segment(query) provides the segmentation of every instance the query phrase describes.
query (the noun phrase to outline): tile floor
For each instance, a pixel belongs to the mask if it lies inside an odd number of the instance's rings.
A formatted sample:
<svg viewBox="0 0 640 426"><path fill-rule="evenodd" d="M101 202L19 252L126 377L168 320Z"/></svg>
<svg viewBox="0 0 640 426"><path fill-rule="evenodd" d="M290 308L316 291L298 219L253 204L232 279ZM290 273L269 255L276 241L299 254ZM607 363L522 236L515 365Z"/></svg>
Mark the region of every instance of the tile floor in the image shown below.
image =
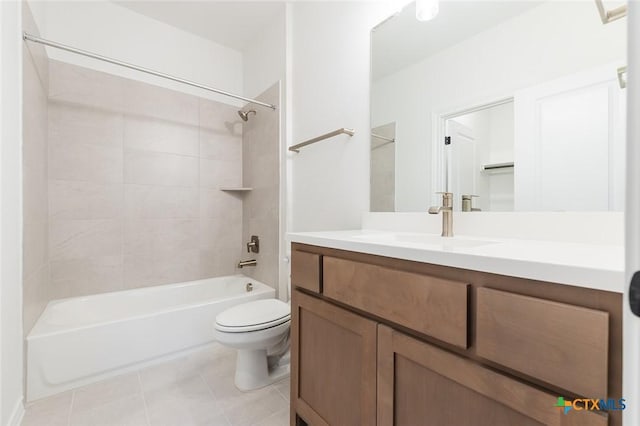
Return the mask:
<svg viewBox="0 0 640 426"><path fill-rule="evenodd" d="M47 398L28 405L22 426L189 426L193 425L222 426L285 426L289 424L289 380L287 379L260 390L244 393L237 390L233 382L235 366L235 350L216 344L179 359L173 360Z"/></svg>

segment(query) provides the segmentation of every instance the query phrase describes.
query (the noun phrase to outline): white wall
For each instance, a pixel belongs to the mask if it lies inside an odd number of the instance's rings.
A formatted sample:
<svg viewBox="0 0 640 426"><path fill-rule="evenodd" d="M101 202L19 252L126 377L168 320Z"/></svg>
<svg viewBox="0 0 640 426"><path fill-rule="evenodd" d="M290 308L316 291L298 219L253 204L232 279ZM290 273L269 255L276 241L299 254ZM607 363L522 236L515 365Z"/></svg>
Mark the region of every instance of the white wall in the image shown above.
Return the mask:
<svg viewBox="0 0 640 426"><path fill-rule="evenodd" d="M148 68L238 94L243 93L242 53L137 13L108 1L47 1L43 8L42 1L35 1L32 10L44 38ZM173 82L55 49L48 48L50 58L114 74L235 105L242 104L225 97Z"/></svg>
<svg viewBox="0 0 640 426"><path fill-rule="evenodd" d="M466 108L475 104L488 102L513 95L516 90L599 65L624 59L626 46L619 41L625 39L626 19L603 26L592 2L551 2L544 4L432 56L417 64L374 82L372 93L373 100L372 127L392 121L397 121L396 210L401 211L422 211L438 200L431 194L441 188L433 188L431 183L432 155L430 144L432 137L431 114L435 112L444 113Z"/></svg>
<svg viewBox="0 0 640 426"><path fill-rule="evenodd" d="M22 50L21 27L21 3L17 1L1 1L0 6L1 39L0 74L0 260L0 425L18 425L23 412L22 404L23 386L23 361L21 259L21 217L22 213L21 186L21 125Z"/></svg>
<svg viewBox="0 0 640 426"><path fill-rule="evenodd" d="M244 93L246 97L254 98L269 88L276 82L284 79L286 70L286 13L284 5L282 10L265 26L243 52L243 83Z"/></svg>
<svg viewBox="0 0 640 426"><path fill-rule="evenodd" d="M292 4L291 40L292 80L291 145L342 127L353 128L356 133L352 138L342 135L302 149L299 154L289 153L292 173L292 210L291 231L359 228L361 221L361 214L369 209L369 145L370 122L369 117L370 29L390 14L391 5L387 3L361 2L302 2Z"/></svg>

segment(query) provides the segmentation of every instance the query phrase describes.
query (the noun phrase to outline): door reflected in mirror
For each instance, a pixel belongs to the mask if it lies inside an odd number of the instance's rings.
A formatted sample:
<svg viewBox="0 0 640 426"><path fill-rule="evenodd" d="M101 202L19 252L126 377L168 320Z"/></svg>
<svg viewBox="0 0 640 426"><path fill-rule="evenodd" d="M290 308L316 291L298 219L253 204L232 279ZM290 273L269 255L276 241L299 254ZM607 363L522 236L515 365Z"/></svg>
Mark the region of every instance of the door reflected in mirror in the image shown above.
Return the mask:
<svg viewBox="0 0 640 426"><path fill-rule="evenodd" d="M436 191L454 192L454 211L593 211L622 210L624 201L624 156L626 93L617 72L626 65L626 17L603 25L595 1L440 1L440 13L432 21L422 22L415 19L415 4L409 4L399 13L372 30L371 141L371 211L423 211L439 203ZM377 136L389 131L392 124L393 142L386 145ZM623 2L606 2L608 8L615 8Z"/></svg>
<svg viewBox="0 0 640 426"><path fill-rule="evenodd" d="M514 211L514 130L513 99L504 101L467 111L452 114L444 119L445 136L446 184L447 191L457 195L454 199L454 211Z"/></svg>

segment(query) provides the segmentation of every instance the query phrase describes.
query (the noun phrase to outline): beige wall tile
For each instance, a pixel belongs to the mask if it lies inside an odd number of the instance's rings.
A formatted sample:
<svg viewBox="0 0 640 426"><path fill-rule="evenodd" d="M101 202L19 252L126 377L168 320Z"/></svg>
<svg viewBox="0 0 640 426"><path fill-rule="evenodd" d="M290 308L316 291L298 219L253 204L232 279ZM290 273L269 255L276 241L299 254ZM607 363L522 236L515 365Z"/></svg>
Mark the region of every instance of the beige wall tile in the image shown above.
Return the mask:
<svg viewBox="0 0 640 426"><path fill-rule="evenodd" d="M242 204L244 195L240 193L228 191L222 191L218 189L214 189L200 188L199 192L200 196L200 218L204 220L220 220L229 217L241 217L243 212Z"/></svg>
<svg viewBox="0 0 640 426"><path fill-rule="evenodd" d="M122 182L122 137L123 127L121 115L78 106L55 103L50 103L49 110L49 178L56 180L74 180L98 182Z"/></svg>
<svg viewBox="0 0 640 426"><path fill-rule="evenodd" d="M170 121L181 124L186 124L195 126L199 125L198 111L199 107L197 97L144 83L132 80L124 79L123 85L125 90L125 103L123 111L130 115L153 118Z"/></svg>
<svg viewBox="0 0 640 426"><path fill-rule="evenodd" d="M23 334L27 335L44 309L49 299L48 228L48 104L47 96L48 80L48 64L43 46L35 46L23 43L23 78L22 82L23 100L23 109L22 186L23 225L22 232L23 243L22 252ZM40 34L28 6L24 1L22 18L24 30L35 35ZM30 424L48 410L35 410L35 417L27 416L24 424ZM56 424L57 419L53 412L49 424Z"/></svg>
<svg viewBox="0 0 640 426"><path fill-rule="evenodd" d="M122 111L125 102L124 95L124 79L105 73L67 63L51 60L49 66L49 99L52 101L65 102L112 111Z"/></svg>
<svg viewBox="0 0 640 426"><path fill-rule="evenodd" d="M229 216L215 220L201 220L199 233L200 243L200 249L206 250L209 249L223 248L230 251L228 245L233 241L241 241L242 217L235 217Z"/></svg>
<svg viewBox="0 0 640 426"><path fill-rule="evenodd" d="M23 214L25 223L29 223L47 220L48 212L48 192L47 165L45 159L44 164L38 164L38 160L29 157L25 155L22 160L25 162L30 161L30 165L23 168Z"/></svg>
<svg viewBox="0 0 640 426"><path fill-rule="evenodd" d="M239 260L248 259L251 257L242 257L240 254L241 238L234 238L236 249L231 251L231 243L226 247L222 247L211 249L200 251L200 263L199 278L205 278L230 275L244 273L248 268L242 269L236 268Z"/></svg>
<svg viewBox="0 0 640 426"><path fill-rule="evenodd" d="M144 254L133 254L124 256L124 284L126 288L135 288L156 285L184 282L195 280L199 278L199 252L196 250L184 250L180 251L155 252Z"/></svg>
<svg viewBox="0 0 640 426"><path fill-rule="evenodd" d="M48 261L49 255L48 238L49 240L49 223L46 219L30 222L25 222L23 226L23 273L25 277L40 269Z"/></svg>
<svg viewBox="0 0 640 426"><path fill-rule="evenodd" d="M193 219L198 218L200 214L199 203L199 188L176 187L127 184L124 186L125 200L125 214L127 218L134 219L184 219L188 218Z"/></svg>
<svg viewBox="0 0 640 426"><path fill-rule="evenodd" d="M242 163L238 161L216 160L208 159L200 159L200 187L218 189L221 187L238 187L242 186Z"/></svg>
<svg viewBox="0 0 640 426"><path fill-rule="evenodd" d="M50 138L48 182L44 189L51 196L42 209L49 210L40 227L33 227L33 241L37 240L49 217L51 223L44 248L50 250L50 284L52 297L66 297L177 282L249 271L235 269L239 260L252 257L244 252L243 215L248 214L247 228L270 241L272 232L278 233L272 219L277 216L277 206L259 204L277 192L277 173L270 169L252 171L246 174L264 189L249 201L250 210L243 209L243 196L219 191L220 186L240 186L243 182L243 129L250 128L254 132L250 139L253 160L258 161L261 155L271 155L272 145L261 146L260 128L247 127L279 116L262 110L245 125L237 115L238 108L161 88L61 63L51 65L50 103L52 111L46 129ZM46 260L46 253L33 253L33 259ZM275 263L269 251L260 261ZM43 199L34 192L33 204Z"/></svg>
<svg viewBox="0 0 640 426"><path fill-rule="evenodd" d="M279 273L279 151L280 138L279 131L278 114L266 110L265 113L257 115L245 124L243 136L243 176L244 184L255 189L245 195L243 203L243 240L248 241L251 235L258 235L260 239L260 253L255 255L258 262L256 268L246 268L246 274L273 287L278 289ZM279 84L276 84L259 96L259 100L275 104L279 103Z"/></svg>
<svg viewBox="0 0 640 426"><path fill-rule="evenodd" d="M237 263L241 260L250 259L256 256L252 253L247 253L242 239L242 220L241 215L237 216L228 215L216 220L201 220L199 236L200 240L200 259L201 277L207 277L236 274L244 271L236 268Z"/></svg>
<svg viewBox="0 0 640 426"><path fill-rule="evenodd" d="M123 257L119 254L110 256L102 256L86 258L66 260L50 261L50 275L51 297L55 299L114 291L123 289Z"/></svg>
<svg viewBox="0 0 640 426"><path fill-rule="evenodd" d="M123 229L121 220L59 220L50 222L50 261L60 260L83 259L105 256L121 255L122 251L122 241Z"/></svg>
<svg viewBox="0 0 640 426"><path fill-rule="evenodd" d="M30 331L38 318L43 311L50 298L49 269L48 263L44 263L38 270L24 277L23 296L23 302L24 334L27 335Z"/></svg>
<svg viewBox="0 0 640 426"><path fill-rule="evenodd" d="M193 156L199 156L199 132L197 126L180 124L153 118L136 117L126 116L124 122L124 143L125 149L159 152Z"/></svg>
<svg viewBox="0 0 640 426"><path fill-rule="evenodd" d="M229 133L242 138L243 128L243 122L237 113L241 108L205 99L199 99L199 122L200 128L210 130L215 130L221 133Z"/></svg>
<svg viewBox="0 0 640 426"><path fill-rule="evenodd" d="M83 106L53 102L49 106L49 136L53 142L65 144L73 143L99 145L107 147L122 147L123 121L122 115L116 112L108 112Z"/></svg>
<svg viewBox="0 0 640 426"><path fill-rule="evenodd" d="M242 163L242 136L230 134L226 131L218 131L201 129L200 134L200 157L203 158L218 160L224 159L229 161Z"/></svg>
<svg viewBox="0 0 640 426"><path fill-rule="evenodd" d="M114 219L122 217L123 203L123 188L121 184L107 184L77 181L52 180L49 184L50 201L49 206L49 212L51 220L75 219Z"/></svg>
<svg viewBox="0 0 640 426"><path fill-rule="evenodd" d="M198 173L199 167L198 158L171 154L147 152L141 151L125 151L124 158L124 175L125 183L156 185L196 187L198 184Z"/></svg>
<svg viewBox="0 0 640 426"><path fill-rule="evenodd" d="M53 180L72 180L111 183L122 182L123 177L122 168L122 149L89 144L68 144L51 141L50 145L49 168L49 177Z"/></svg>
<svg viewBox="0 0 640 426"><path fill-rule="evenodd" d="M186 250L192 250L197 248L199 230L198 221L191 219L162 219L146 220L128 219L125 221L124 250L124 255L137 254L146 254L158 252L167 253L177 253Z"/></svg>

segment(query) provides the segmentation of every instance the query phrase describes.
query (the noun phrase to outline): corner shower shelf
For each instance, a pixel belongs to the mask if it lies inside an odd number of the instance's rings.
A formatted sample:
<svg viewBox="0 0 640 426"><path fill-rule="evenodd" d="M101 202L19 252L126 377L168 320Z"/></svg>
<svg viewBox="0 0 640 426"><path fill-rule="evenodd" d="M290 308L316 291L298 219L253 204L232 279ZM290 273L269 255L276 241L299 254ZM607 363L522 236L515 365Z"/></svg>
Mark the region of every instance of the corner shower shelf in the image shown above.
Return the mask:
<svg viewBox="0 0 640 426"><path fill-rule="evenodd" d="M248 192L253 190L253 188L249 187L221 187L220 189L221 191L236 192Z"/></svg>

